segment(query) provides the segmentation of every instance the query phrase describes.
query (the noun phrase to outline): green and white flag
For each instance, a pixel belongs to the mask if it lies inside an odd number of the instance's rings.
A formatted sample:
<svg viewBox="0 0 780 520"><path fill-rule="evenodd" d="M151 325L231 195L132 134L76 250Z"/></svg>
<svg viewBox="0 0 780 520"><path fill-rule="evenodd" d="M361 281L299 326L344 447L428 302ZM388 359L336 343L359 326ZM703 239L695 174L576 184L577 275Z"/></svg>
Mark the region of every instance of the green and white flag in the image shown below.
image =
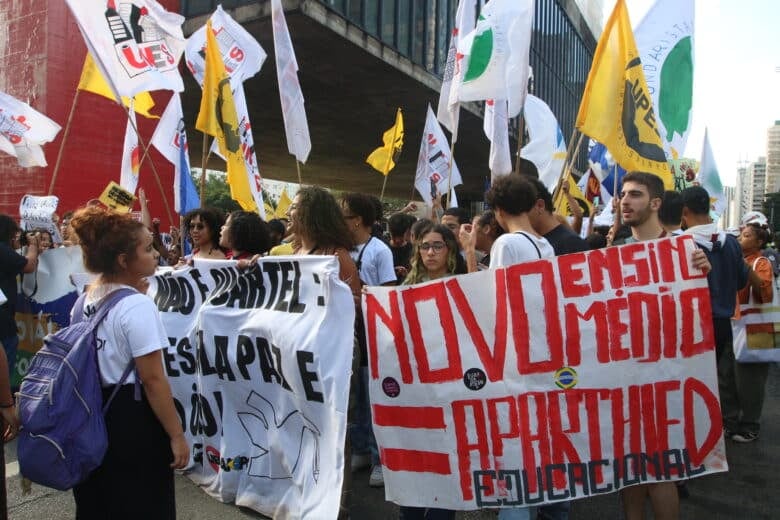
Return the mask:
<svg viewBox="0 0 780 520"><path fill-rule="evenodd" d="M692 112L694 61L694 0L657 0L634 30L634 35L654 109L658 128L668 159L678 159L683 154L691 126Z"/></svg>
<svg viewBox="0 0 780 520"><path fill-rule="evenodd" d="M707 130L705 128L702 156L698 175L696 180L702 187L706 189L710 196L711 206L711 211L717 215L722 216L726 208L727 204L722 184L710 143L709 142Z"/></svg>
<svg viewBox="0 0 780 520"><path fill-rule="evenodd" d="M508 117L515 117L522 109L527 90L530 44L534 14L534 0L490 0L482 9L475 29L463 38L458 45L458 52L465 56L466 69L458 93L459 101L470 101L494 99L508 101Z"/></svg>

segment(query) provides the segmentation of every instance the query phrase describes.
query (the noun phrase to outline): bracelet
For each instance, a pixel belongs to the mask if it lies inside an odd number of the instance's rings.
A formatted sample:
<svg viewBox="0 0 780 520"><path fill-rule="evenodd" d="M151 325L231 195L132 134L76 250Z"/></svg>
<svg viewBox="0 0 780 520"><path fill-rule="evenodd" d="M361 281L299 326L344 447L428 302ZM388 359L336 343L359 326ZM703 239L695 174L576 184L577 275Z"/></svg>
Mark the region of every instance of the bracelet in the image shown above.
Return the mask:
<svg viewBox="0 0 780 520"><path fill-rule="evenodd" d="M13 402L10 404L0 404L0 409L4 409L11 408L15 406L15 403Z"/></svg>

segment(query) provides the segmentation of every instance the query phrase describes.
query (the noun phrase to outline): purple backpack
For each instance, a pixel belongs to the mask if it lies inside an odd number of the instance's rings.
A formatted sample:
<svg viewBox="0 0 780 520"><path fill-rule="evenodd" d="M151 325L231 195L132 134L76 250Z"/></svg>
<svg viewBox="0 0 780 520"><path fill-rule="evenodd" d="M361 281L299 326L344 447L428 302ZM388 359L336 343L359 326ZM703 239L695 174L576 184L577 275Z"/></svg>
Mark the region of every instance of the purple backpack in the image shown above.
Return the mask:
<svg viewBox="0 0 780 520"><path fill-rule="evenodd" d="M85 480L91 472L101 464L108 446L104 415L113 398L134 367L132 360L108 401L104 406L97 357L96 335L98 325L121 299L137 292L130 289L119 289L109 294L94 315L83 321L84 294L75 303L72 324L45 337L43 346L33 357L28 371L21 384L17 402L21 425L18 443L18 460L21 474L36 483L60 490L66 490Z"/></svg>

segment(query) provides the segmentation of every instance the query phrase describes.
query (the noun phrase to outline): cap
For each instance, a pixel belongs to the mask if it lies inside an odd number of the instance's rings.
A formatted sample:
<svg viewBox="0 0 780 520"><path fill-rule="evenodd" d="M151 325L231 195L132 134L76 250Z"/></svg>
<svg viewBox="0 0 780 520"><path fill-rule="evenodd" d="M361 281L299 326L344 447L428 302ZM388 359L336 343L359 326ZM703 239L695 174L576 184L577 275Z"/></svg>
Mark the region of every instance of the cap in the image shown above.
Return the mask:
<svg viewBox="0 0 780 520"><path fill-rule="evenodd" d="M743 216L741 220L741 225L745 226L749 224L757 224L763 227L768 226L768 220L764 214L760 212L756 211L750 211Z"/></svg>

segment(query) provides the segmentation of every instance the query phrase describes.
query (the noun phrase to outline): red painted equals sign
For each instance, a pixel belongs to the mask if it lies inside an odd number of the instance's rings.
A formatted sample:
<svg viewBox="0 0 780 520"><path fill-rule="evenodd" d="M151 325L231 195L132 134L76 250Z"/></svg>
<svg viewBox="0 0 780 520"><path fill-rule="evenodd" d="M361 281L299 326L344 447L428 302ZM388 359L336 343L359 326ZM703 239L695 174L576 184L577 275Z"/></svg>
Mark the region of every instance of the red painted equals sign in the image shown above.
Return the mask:
<svg viewBox="0 0 780 520"><path fill-rule="evenodd" d="M442 407L412 407L377 405L373 405L373 421L378 426L418 429L445 429L444 413ZM432 473L444 475L448 475L452 473L450 466L449 454L438 452L392 448L381 448L381 463L388 469L394 471L407 471L421 473Z"/></svg>

